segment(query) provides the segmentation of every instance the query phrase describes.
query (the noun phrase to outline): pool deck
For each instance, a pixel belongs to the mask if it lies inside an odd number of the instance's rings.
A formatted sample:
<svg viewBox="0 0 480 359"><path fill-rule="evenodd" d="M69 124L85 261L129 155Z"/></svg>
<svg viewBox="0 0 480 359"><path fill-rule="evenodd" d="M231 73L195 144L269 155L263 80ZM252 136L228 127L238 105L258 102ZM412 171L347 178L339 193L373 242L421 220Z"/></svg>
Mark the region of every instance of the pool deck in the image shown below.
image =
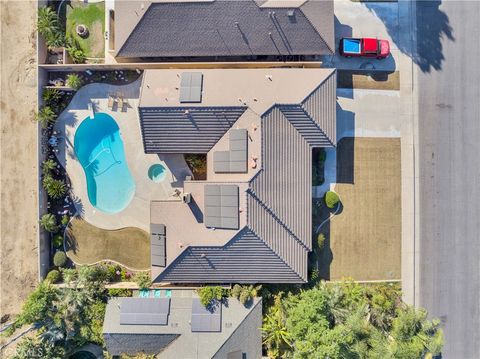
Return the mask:
<svg viewBox="0 0 480 359"><path fill-rule="evenodd" d="M61 140L58 147L57 157L68 173L71 183L71 191L75 200L75 207L82 218L91 224L104 229L115 229L133 226L149 231L150 221L150 202L154 200L170 200L176 188L182 189L185 176L191 173L181 155L165 155L145 154L143 146L137 108L141 82L140 78L136 81L127 85L119 86L97 83L84 86L75 95L69 105L58 118L55 125L55 130L60 132ZM111 116L118 124L129 169L135 181L136 189L134 197L130 203L123 211L113 214L104 213L92 206L88 198L86 179L83 168L76 158L73 146L75 131L85 118L89 118L88 103L93 102L95 112L103 112ZM125 112L119 110L113 111L108 108L108 94L121 92L128 101L129 106ZM162 164L167 169L166 178L160 183L155 183L148 178L148 168L154 164Z"/></svg>

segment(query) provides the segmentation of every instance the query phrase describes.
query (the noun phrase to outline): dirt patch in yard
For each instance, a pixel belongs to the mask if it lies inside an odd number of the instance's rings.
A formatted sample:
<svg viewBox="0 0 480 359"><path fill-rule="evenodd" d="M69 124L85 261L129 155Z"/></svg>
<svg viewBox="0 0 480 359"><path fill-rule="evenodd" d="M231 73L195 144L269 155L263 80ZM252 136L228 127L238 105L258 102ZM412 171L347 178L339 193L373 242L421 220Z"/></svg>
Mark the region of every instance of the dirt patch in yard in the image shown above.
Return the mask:
<svg viewBox="0 0 480 359"><path fill-rule="evenodd" d="M337 70L337 88L358 89L390 90L400 90L400 77L398 71L378 71L356 70Z"/></svg>
<svg viewBox="0 0 480 359"><path fill-rule="evenodd" d="M67 230L67 235L66 246L67 254L76 264L92 264L104 260L112 260L134 270L145 270L150 269L150 239L148 233L138 228L131 227L115 230L106 230L98 228L81 219L73 219L70 224Z"/></svg>
<svg viewBox="0 0 480 359"><path fill-rule="evenodd" d="M1 69L0 156L1 222L0 237L0 310L2 322L20 311L24 299L36 286L38 279L38 250L37 246L38 224L37 211L38 207L37 174L37 124L34 120L37 102L36 37L35 28L37 1L0 1L1 25L0 44L1 48L0 63Z"/></svg>
<svg viewBox="0 0 480 359"><path fill-rule="evenodd" d="M319 261L321 276L335 281L345 277L351 277L355 280L393 280L401 278L401 165L400 138L344 138L339 142L337 150L337 183L334 188L341 198L341 207L339 213L320 231L326 234L327 239L325 249L321 252Z"/></svg>

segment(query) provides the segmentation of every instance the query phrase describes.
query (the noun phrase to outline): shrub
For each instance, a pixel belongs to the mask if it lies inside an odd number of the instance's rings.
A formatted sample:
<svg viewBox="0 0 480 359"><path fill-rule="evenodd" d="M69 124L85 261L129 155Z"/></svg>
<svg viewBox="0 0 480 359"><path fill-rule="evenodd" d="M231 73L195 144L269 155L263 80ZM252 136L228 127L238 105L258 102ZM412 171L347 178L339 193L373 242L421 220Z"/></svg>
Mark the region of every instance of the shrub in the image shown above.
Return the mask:
<svg viewBox="0 0 480 359"><path fill-rule="evenodd" d="M49 48L61 47L65 45L66 40L65 37L64 32L60 24L60 21L56 13L52 8L48 7L41 7L38 11L37 29L44 39L46 43Z"/></svg>
<svg viewBox="0 0 480 359"><path fill-rule="evenodd" d="M58 248L62 246L63 244L63 236L60 234L56 234L53 238L52 242L54 247Z"/></svg>
<svg viewBox="0 0 480 359"><path fill-rule="evenodd" d="M72 74L67 75L66 81L66 85L71 88L75 90L77 90L81 87L83 82L79 75L75 73L70 73Z"/></svg>
<svg viewBox="0 0 480 359"><path fill-rule="evenodd" d="M109 289L108 290L108 296L111 297L132 297L133 293L133 291L129 289L123 288L111 288Z"/></svg>
<svg viewBox="0 0 480 359"><path fill-rule="evenodd" d="M46 176L43 180L43 186L49 197L53 198L54 199L58 199L62 197L66 194L67 190L67 187L64 181L55 179L50 176Z"/></svg>
<svg viewBox="0 0 480 359"><path fill-rule="evenodd" d="M248 286L242 286L238 284L237 284L232 288L231 292L231 296L237 299L244 305L245 305L250 302L253 298L257 296L259 291L261 290L261 285L257 286L250 285Z"/></svg>
<svg viewBox="0 0 480 359"><path fill-rule="evenodd" d="M61 279L61 274L58 270L54 269L47 274L46 279L48 281L51 283L56 283L60 281Z"/></svg>
<svg viewBox="0 0 480 359"><path fill-rule="evenodd" d="M202 305L206 307L208 306L215 300L221 301L226 294L226 292L222 287L218 286L206 286L198 289L197 292L199 294Z"/></svg>
<svg viewBox="0 0 480 359"><path fill-rule="evenodd" d="M40 123L43 128L47 128L50 124L56 123L55 122L57 116L50 106L43 106L39 111L36 116L36 120Z"/></svg>
<svg viewBox="0 0 480 359"><path fill-rule="evenodd" d="M134 280L136 282L140 289L148 289L152 284L150 276L148 272L139 272L135 275Z"/></svg>
<svg viewBox="0 0 480 359"><path fill-rule="evenodd" d="M53 214L47 213L42 216L40 220L40 224L46 231L51 232L57 232L58 228L58 227L55 216Z"/></svg>
<svg viewBox="0 0 480 359"><path fill-rule="evenodd" d="M238 284L235 284L232 289L231 292L231 296L238 299L242 291L242 286Z"/></svg>
<svg viewBox="0 0 480 359"><path fill-rule="evenodd" d="M63 226L67 226L69 222L70 218L69 216L65 214L65 215L62 216L61 223Z"/></svg>
<svg viewBox="0 0 480 359"><path fill-rule="evenodd" d="M109 264L106 268L107 269L108 277L109 281L114 281L120 277L121 276L122 270L120 266L118 265L113 265Z"/></svg>
<svg viewBox="0 0 480 359"><path fill-rule="evenodd" d="M325 234L321 233L319 233L317 237L317 245L319 250L321 250L323 249L325 245L325 241L326 239Z"/></svg>
<svg viewBox="0 0 480 359"><path fill-rule="evenodd" d="M72 43L67 46L66 49L69 55L73 61L76 64L85 62L86 56L83 50L76 44Z"/></svg>
<svg viewBox="0 0 480 359"><path fill-rule="evenodd" d="M78 274L76 269L72 268L61 268L61 270L64 282L66 283L70 283L76 280Z"/></svg>
<svg viewBox="0 0 480 359"><path fill-rule="evenodd" d="M55 109L56 108L57 108L62 96L59 90L52 88L45 88L42 93L42 98L44 102L45 105Z"/></svg>
<svg viewBox="0 0 480 359"><path fill-rule="evenodd" d="M325 195L325 202L328 208L332 209L336 206L339 201L339 199L338 194L332 191L327 191Z"/></svg>
<svg viewBox="0 0 480 359"><path fill-rule="evenodd" d="M63 267L65 266L67 262L67 258L65 252L61 251L57 251L59 252L56 252L53 258L53 264L57 267Z"/></svg>
<svg viewBox="0 0 480 359"><path fill-rule="evenodd" d="M43 174L45 177L50 176L52 171L56 168L56 164L57 165L55 161L51 159L49 159L42 162L42 170Z"/></svg>

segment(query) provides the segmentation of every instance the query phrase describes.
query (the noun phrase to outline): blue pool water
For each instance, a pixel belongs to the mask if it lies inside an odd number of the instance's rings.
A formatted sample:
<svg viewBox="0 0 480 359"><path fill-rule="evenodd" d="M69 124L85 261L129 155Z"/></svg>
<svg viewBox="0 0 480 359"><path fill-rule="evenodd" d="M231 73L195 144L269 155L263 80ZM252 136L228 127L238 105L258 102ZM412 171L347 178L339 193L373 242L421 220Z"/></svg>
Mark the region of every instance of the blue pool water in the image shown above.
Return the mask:
<svg viewBox="0 0 480 359"><path fill-rule="evenodd" d="M148 177L154 182L161 182L165 179L166 175L166 170L164 166L160 164L155 164L151 166L150 167L148 171Z"/></svg>
<svg viewBox="0 0 480 359"><path fill-rule="evenodd" d="M118 125L112 117L104 113L95 113L94 119L86 118L79 126L74 137L74 145L75 153L85 172L89 200L93 206L101 211L112 214L120 212L128 206L135 193L135 183L126 162L124 146L120 134Z"/></svg>

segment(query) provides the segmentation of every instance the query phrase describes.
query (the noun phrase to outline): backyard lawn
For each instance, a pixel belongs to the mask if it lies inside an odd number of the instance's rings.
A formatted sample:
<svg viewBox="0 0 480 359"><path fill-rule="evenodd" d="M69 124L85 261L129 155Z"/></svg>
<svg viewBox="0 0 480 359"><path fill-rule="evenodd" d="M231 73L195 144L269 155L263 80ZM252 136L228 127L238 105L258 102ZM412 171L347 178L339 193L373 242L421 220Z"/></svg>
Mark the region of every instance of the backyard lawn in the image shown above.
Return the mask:
<svg viewBox="0 0 480 359"><path fill-rule="evenodd" d="M339 143L337 149L337 183L334 190L340 195L342 206L340 212L322 229L327 239L325 247L320 253L319 259L320 275L335 281L345 277L351 277L355 280L395 280L401 278L401 173L400 138L344 138Z"/></svg>
<svg viewBox="0 0 480 359"><path fill-rule="evenodd" d="M113 260L129 268L136 270L143 270L150 269L150 241L148 233L138 228L130 227L117 230L103 230L92 225L81 219L73 219L67 231L67 239L66 250L69 257L78 264L90 264L107 259Z"/></svg>
<svg viewBox="0 0 480 359"><path fill-rule="evenodd" d="M67 7L67 17L66 28L67 36L71 37L76 40L81 49L85 52L87 58L104 58L104 46L105 42L104 38L105 20L105 7L104 2L88 4L78 1L72 1ZM76 32L76 26L81 24L87 27L89 33L88 37L84 38L80 37Z"/></svg>

